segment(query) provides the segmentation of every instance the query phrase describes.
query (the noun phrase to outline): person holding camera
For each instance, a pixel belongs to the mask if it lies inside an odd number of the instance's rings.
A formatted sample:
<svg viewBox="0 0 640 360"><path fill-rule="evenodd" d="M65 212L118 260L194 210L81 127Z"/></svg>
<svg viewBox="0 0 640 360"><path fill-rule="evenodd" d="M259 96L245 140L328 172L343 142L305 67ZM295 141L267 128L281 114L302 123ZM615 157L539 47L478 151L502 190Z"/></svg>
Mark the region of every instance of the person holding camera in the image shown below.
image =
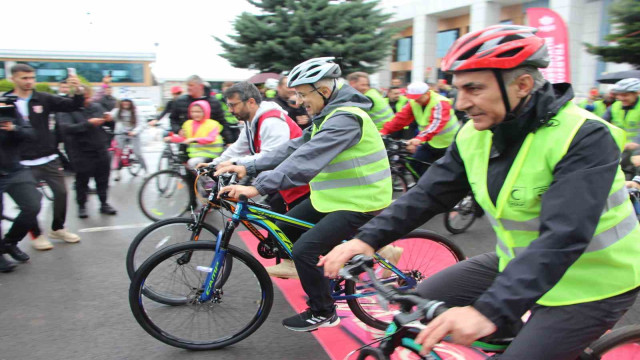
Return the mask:
<svg viewBox="0 0 640 360"><path fill-rule="evenodd" d="M75 95L71 97L64 97L35 91L36 76L34 67L24 64L16 64L11 69L11 79L15 86L14 90L9 91L5 95L11 94L17 96L15 106L18 114L24 122L32 127L36 137L31 140L23 141L21 148L21 164L30 168L34 177L45 181L54 193L53 219L51 230L48 234L48 238L60 239L68 243L77 243L81 237L67 231L64 227L67 207L67 191L64 179L63 167L57 152L57 136L49 127L49 117L51 112L68 112L76 110L83 106L84 100L84 89L80 85L78 77L71 70L67 81ZM50 250L53 246L46 236L43 236L37 222L31 230L33 238L32 245L36 250Z"/></svg>
<svg viewBox="0 0 640 360"><path fill-rule="evenodd" d="M10 272L17 266L3 257L5 253L9 255L16 260L23 262L28 260L29 256L18 248L17 243L22 240L29 230L37 225L37 216L40 210L41 193L36 189L36 182L29 169L20 164L21 157L19 148L21 144L29 140L34 140L35 136L32 128L16 115L14 104L15 98L2 97L0 101L0 213L2 213L2 193L7 193L20 208L20 212L14 221L12 226L0 242L0 272Z"/></svg>

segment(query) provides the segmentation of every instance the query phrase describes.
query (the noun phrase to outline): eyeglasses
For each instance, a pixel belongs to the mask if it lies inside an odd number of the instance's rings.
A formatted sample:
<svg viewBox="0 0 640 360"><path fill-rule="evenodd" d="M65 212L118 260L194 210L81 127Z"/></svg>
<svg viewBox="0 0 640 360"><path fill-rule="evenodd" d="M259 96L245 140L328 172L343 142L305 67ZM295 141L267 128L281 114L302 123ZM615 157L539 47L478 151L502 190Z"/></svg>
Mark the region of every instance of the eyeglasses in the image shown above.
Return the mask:
<svg viewBox="0 0 640 360"><path fill-rule="evenodd" d="M296 94L298 98L303 100L312 93L315 92L316 92L322 96L323 96L316 87L312 91L306 94L301 93L296 91Z"/></svg>
<svg viewBox="0 0 640 360"><path fill-rule="evenodd" d="M231 108L235 108L236 105L246 102L244 101L238 101L240 102L230 103L232 102L227 102L227 104L228 108L233 109Z"/></svg>

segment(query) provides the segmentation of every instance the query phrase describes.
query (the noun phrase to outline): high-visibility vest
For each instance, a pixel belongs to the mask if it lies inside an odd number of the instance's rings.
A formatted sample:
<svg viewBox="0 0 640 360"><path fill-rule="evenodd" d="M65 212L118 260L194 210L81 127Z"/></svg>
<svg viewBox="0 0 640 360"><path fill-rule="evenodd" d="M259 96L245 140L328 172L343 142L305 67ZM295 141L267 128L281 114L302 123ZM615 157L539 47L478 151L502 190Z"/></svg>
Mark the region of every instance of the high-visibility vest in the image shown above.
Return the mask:
<svg viewBox="0 0 640 360"><path fill-rule="evenodd" d="M224 110L224 115L225 119L228 124L236 124L238 123L238 119L230 112L226 103L226 101L222 93L218 93L215 95L216 99L220 102L223 112Z"/></svg>
<svg viewBox="0 0 640 360"><path fill-rule="evenodd" d="M624 132L569 101L548 123L526 137L511 167L494 205L490 197L487 184L488 166L493 134L490 130L477 131L471 122L465 124L455 140L477 203L483 208L497 235L498 240L496 248L499 259L499 271L503 271L510 261L521 253L539 237L542 197L554 179L553 174L555 168L565 155L575 135L587 119L593 119L606 125L620 149L624 148ZM546 306L561 306L600 300L626 292L640 286L640 230L636 216L625 187L625 178L619 166L592 239L586 250L567 270L558 283L540 298L537 303ZM582 194L565 194L578 202Z"/></svg>
<svg viewBox="0 0 640 360"><path fill-rule="evenodd" d="M187 151L189 158L199 157L216 158L223 152L224 143L221 134L223 128L217 121L210 119L205 119L199 126L195 134L193 132L193 126L194 120L189 120L184 123L183 126L186 138L198 138L207 137L212 130L217 129L218 131L218 135L213 143L209 144L203 144L193 143L189 144Z"/></svg>
<svg viewBox="0 0 640 360"><path fill-rule="evenodd" d="M389 105L378 91L374 89L369 89L364 95L368 97L372 101L373 105L371 109L367 112L369 116L373 122L376 126L378 130L382 129L385 123L393 119L394 115L393 111Z"/></svg>
<svg viewBox="0 0 640 360"><path fill-rule="evenodd" d="M395 105L395 109L392 108L393 111L394 109L394 113L397 113L401 111L404 106L408 103L409 99L405 96L401 95L402 96L399 96L398 100ZM388 96L387 98L384 98L387 104L391 104L390 103Z"/></svg>
<svg viewBox="0 0 640 360"><path fill-rule="evenodd" d="M392 187L390 167L385 147L379 132L367 113L358 107L338 107L326 116L319 125L313 124L311 138L322 129L323 124L337 112L346 112L358 116L362 121L362 133L359 143L341 152L310 181L311 193L310 197L312 205L317 211L325 213L343 210L359 212L369 212L383 209L391 203L392 197Z"/></svg>
<svg viewBox="0 0 640 360"><path fill-rule="evenodd" d="M424 108L414 100L409 101L416 122L417 122L420 132L424 131L430 123L433 108L442 101L446 101L451 103L451 100L438 94L431 90L429 90L430 94L430 100ZM427 143L434 148L446 148L452 143L460 127L460 126L452 106L449 114L450 118L446 126Z"/></svg>
<svg viewBox="0 0 640 360"><path fill-rule="evenodd" d="M611 106L611 123L616 126L626 131L626 143L633 142L636 137L640 134L640 99L632 109L625 111L621 101L614 102Z"/></svg>
<svg viewBox="0 0 640 360"><path fill-rule="evenodd" d="M605 113L607 108L603 100L597 100L593 102L594 108L592 112L601 118L604 113ZM588 99L584 99L577 105L585 110L588 105Z"/></svg>

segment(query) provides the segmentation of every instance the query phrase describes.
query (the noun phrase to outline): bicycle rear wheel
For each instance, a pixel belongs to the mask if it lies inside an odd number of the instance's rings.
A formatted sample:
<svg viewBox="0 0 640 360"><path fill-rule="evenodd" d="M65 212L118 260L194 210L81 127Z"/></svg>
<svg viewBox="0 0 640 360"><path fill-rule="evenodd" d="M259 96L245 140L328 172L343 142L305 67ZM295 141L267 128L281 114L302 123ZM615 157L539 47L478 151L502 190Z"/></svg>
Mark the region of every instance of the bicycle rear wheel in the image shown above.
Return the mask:
<svg viewBox="0 0 640 360"><path fill-rule="evenodd" d="M473 195L469 194L462 199L451 211L445 213L444 220L444 225L447 230L453 234L457 234L462 233L468 229L472 225L476 218L476 209L477 205L473 197Z"/></svg>
<svg viewBox="0 0 640 360"><path fill-rule="evenodd" d="M192 350L207 350L221 348L235 343L247 337L260 327L269 314L273 301L273 286L266 271L259 262L245 251L230 245L227 254L233 258L233 269L224 280L224 285L216 285L212 299L204 303L198 300L215 254L215 242L204 241L178 244L165 248L151 256L140 268L131 284L129 292L129 301L132 312L142 328L155 338L169 345ZM142 293L145 288L159 289L163 294L173 294L177 297L187 299L182 306L167 306L146 298ZM190 253L190 261L183 263L178 260Z"/></svg>
<svg viewBox="0 0 640 360"><path fill-rule="evenodd" d="M406 277L414 280L418 283L445 268L465 259L461 250L447 238L433 232L424 230L417 230L389 245L393 248L380 249L379 253L397 267ZM349 307L356 317L364 323L379 330L384 330L392 320L395 311L399 309L397 305L389 305L388 311L383 308L375 295L375 290L366 284L367 274L363 274L359 282L345 281L345 294L355 296L347 301ZM404 289L410 288L405 279L378 264L373 267L377 277L384 283L391 284Z"/></svg>
<svg viewBox="0 0 640 360"><path fill-rule="evenodd" d="M188 180L179 173L172 170L164 170L153 174L146 179L139 191L138 196L138 203L143 213L150 219L154 221L171 218L179 217L188 212L194 196L191 191L191 187Z"/></svg>
<svg viewBox="0 0 640 360"><path fill-rule="evenodd" d="M137 157L132 151L129 156L129 164L127 167L128 172L133 176L137 176L140 173L142 169L142 165L140 161Z"/></svg>
<svg viewBox="0 0 640 360"><path fill-rule="evenodd" d="M602 336L587 348L579 358L581 360L594 360L599 359L610 360L623 359L627 360L640 359L640 325L630 325L614 330Z"/></svg>
<svg viewBox="0 0 640 360"><path fill-rule="evenodd" d="M37 185L39 189L46 199L52 201L54 200L54 196L53 191L46 182L41 182Z"/></svg>
<svg viewBox="0 0 640 360"><path fill-rule="evenodd" d="M141 264L155 252L168 246L188 241L195 240L193 237L196 224L194 220L187 218L174 218L156 222L146 227L134 238L129 247L126 258L126 266L128 275L131 281ZM218 229L207 223L203 223L199 238L205 241L215 241L218 233Z"/></svg>
<svg viewBox="0 0 640 360"><path fill-rule="evenodd" d="M408 188L407 182L405 177L403 173L399 171L392 171L392 180L393 192L394 198L397 194L398 196L400 195L407 192Z"/></svg>

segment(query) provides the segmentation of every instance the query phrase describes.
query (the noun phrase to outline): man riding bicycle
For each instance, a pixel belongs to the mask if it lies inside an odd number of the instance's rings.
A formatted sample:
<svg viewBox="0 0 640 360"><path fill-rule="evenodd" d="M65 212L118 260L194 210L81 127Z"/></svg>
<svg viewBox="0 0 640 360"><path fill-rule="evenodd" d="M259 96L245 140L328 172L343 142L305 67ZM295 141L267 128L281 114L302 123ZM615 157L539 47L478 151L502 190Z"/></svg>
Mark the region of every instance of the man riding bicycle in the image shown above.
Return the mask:
<svg viewBox="0 0 640 360"><path fill-rule="evenodd" d="M448 268L422 282L417 290L421 297L443 301L453 307L428 325L415 340L428 351L448 334L454 342L465 344L496 332L503 337L518 335L500 359L573 359L589 344L613 326L634 302L640 282L640 229L624 186L624 177L619 164L620 153L624 145L624 132L572 103L573 93L569 84L551 84L543 79L538 69L548 66L549 60L544 40L534 35L536 28L508 25L496 25L464 36L456 41L442 62L443 71L453 72L453 83L458 89L457 109L466 111L472 119L459 132L444 157L432 166L413 189L360 229L355 239L338 246L319 262L327 276L335 276L342 265L357 253L373 254L373 250L400 237L437 214L448 210L471 189L479 205L485 210L498 238L496 252L479 255ZM517 333L521 318L529 309L532 313L525 325Z"/></svg>
<svg viewBox="0 0 640 360"><path fill-rule="evenodd" d="M371 106L371 102L356 90L338 81L341 74L340 66L333 62L332 56L307 60L294 68L289 75L288 86L295 88L298 98L312 117L312 124L301 137L290 141L284 145L244 166L234 165L221 168L216 174L230 171L242 176L262 171L254 181L254 186L229 186L221 189L221 193L228 192L231 197L242 195L253 197L259 194L267 194L309 183L312 196L288 212L288 216L316 224L313 228L306 231L280 223L277 224L290 240L296 240L293 249L293 259L303 288L309 298L309 308L300 314L283 320L283 326L295 331L309 331L322 327L336 326L339 322L329 287L329 280L323 276L323 271L315 266L319 257L341 242L355 234L355 230L372 218L374 213L390 205L392 196L391 174L384 144L374 123L366 112Z"/></svg>

